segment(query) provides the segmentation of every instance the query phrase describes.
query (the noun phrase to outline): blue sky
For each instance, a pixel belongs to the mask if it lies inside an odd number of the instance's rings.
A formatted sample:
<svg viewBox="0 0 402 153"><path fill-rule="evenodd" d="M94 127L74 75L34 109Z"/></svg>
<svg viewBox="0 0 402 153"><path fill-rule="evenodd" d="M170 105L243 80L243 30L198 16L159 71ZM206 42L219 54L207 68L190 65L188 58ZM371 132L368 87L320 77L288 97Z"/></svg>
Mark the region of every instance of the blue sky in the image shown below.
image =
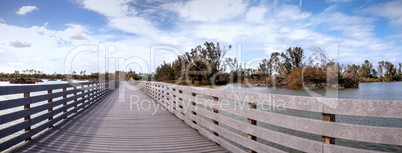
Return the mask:
<svg viewBox="0 0 402 153"><path fill-rule="evenodd" d="M139 71L148 72L153 70L153 63L158 64L165 60L171 62L178 54L188 51L192 48L205 42L219 42L223 46L234 46L226 56L241 58L244 63L251 63L270 56L271 52L283 52L286 48L300 46L309 54L312 48L318 47L326 50L329 56L345 64L360 64L367 59L375 65L378 61L385 60L390 61L396 64L402 62L402 1L384 0L325 0L321 1L303 0L266 1L252 0L191 0L187 1L169 0L144 0L140 1L122 0L60 0L56 1L34 0L0 1L0 72L10 73L15 70L32 69L42 70L46 73L68 73L65 68L67 56L74 52L76 55L70 63L73 71L87 70L87 73L107 70L112 71L117 69L126 70L130 68ZM106 57L101 57L95 52L90 52L97 49L106 50ZM98 61L107 62L106 66L99 68ZM155 57L150 52L155 48L161 48L155 51Z"/></svg>

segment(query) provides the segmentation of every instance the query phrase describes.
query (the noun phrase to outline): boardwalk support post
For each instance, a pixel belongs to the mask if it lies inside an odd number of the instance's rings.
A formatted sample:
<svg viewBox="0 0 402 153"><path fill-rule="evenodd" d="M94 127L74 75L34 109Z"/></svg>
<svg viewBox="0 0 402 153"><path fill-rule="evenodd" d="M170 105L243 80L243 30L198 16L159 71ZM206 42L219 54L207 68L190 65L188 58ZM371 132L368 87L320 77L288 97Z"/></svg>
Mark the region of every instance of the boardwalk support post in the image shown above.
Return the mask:
<svg viewBox="0 0 402 153"><path fill-rule="evenodd" d="M256 104L254 103L247 103L248 110L249 109L256 109ZM248 120L248 124L257 125L257 121L249 118L246 120ZM257 139L257 137L253 135L249 134L247 134L248 139L250 139L256 141ZM255 153L255 151L249 148L248 149L248 153Z"/></svg>
<svg viewBox="0 0 402 153"><path fill-rule="evenodd" d="M219 134L216 132L212 130L211 129L211 133L218 137L219 137ZM219 110L215 109L216 108L211 108L212 112L217 113L219 113ZM213 119L211 119L212 123L218 125L219 125L219 122ZM212 97L212 99L214 102L218 102L218 97ZM214 142L215 143L219 145L218 143Z"/></svg>
<svg viewBox="0 0 402 153"><path fill-rule="evenodd" d="M195 110L196 108L196 103L194 102L190 102L192 106L193 104L194 108ZM195 100L196 96L196 93L191 93L191 94L194 98ZM196 124L198 123L194 120L192 120L192 123ZM197 115L197 113L193 111L192 112L193 115ZM182 93L182 90L179 90L179 93ZM195 127L194 130L198 131Z"/></svg>
<svg viewBox="0 0 402 153"><path fill-rule="evenodd" d="M30 101L29 104L25 105L24 104L24 109L30 109L31 105L30 106L31 100L28 101ZM25 132L29 132L31 129L31 124L32 124L30 121L30 126L26 128L25 127ZM24 98L29 98L30 96L30 92L26 92L28 93L24 93ZM23 120L27 121L31 119L31 116L29 115L23 118L25 119ZM31 140L31 137L30 137L26 139L26 141Z"/></svg>
<svg viewBox="0 0 402 153"><path fill-rule="evenodd" d="M66 88L63 88L63 92L66 92L67 91ZM67 95L65 95L64 94L63 99L66 99L67 97ZM63 107L67 105L67 102L65 102L64 104L63 102ZM67 113L67 109L63 111L63 113ZM67 115L66 117L63 119L67 119Z"/></svg>
<svg viewBox="0 0 402 153"><path fill-rule="evenodd" d="M335 114L330 114L322 113L322 120L324 121L335 122ZM335 138L332 137L322 136L322 142L329 144L335 144Z"/></svg>
<svg viewBox="0 0 402 153"><path fill-rule="evenodd" d="M52 112L53 111L53 107L52 107L48 109L48 112ZM53 99L48 99L48 103L52 103L53 101ZM48 118L48 122L49 121L53 119L53 116L52 116ZM52 90L48 90L48 94L51 94L52 92ZM51 125L47 128L51 128L54 126L52 125Z"/></svg>
<svg viewBox="0 0 402 153"><path fill-rule="evenodd" d="M84 88L83 90L84 86L83 84L81 87L82 93L84 93ZM85 97L85 95L83 95L82 98L83 100ZM82 101L82 103L83 105L85 101Z"/></svg>
<svg viewBox="0 0 402 153"><path fill-rule="evenodd" d="M79 107L78 106L77 103L74 107L75 108ZM75 92L74 95L75 97L77 94L77 92ZM76 88L78 87L74 87L74 90L78 89ZM76 100L78 99L74 99L74 102L78 101ZM79 112L78 111L78 110L74 112L75 113Z"/></svg>

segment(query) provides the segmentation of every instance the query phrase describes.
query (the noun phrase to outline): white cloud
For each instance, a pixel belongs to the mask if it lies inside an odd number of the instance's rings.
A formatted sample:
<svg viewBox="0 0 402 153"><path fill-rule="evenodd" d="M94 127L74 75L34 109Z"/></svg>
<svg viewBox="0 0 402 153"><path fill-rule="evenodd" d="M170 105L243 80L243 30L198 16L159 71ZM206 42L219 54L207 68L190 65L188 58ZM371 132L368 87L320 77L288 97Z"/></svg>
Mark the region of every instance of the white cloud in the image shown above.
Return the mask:
<svg viewBox="0 0 402 153"><path fill-rule="evenodd" d="M375 18L371 18L355 16L349 16L342 13L336 12L328 14L323 14L317 15L311 18L311 22L316 25L325 24L327 24L327 26L324 26L330 30L336 30L341 31L345 28L351 25L357 25L355 24L364 25L370 25L376 20Z"/></svg>
<svg viewBox="0 0 402 153"><path fill-rule="evenodd" d="M86 9L94 11L99 13L107 17L108 23L109 26L129 33L137 34L145 36L156 37L160 32L152 23L144 18L136 16L136 10L129 4L133 1L121 0L105 0L101 2L97 0L79 0L79 3Z"/></svg>
<svg viewBox="0 0 402 153"><path fill-rule="evenodd" d="M39 8L35 6L23 6L20 8L19 9L16 13L20 15L25 15L27 13L37 10L39 10Z"/></svg>
<svg viewBox="0 0 402 153"><path fill-rule="evenodd" d="M1 69L7 72L13 72L21 69L32 68L45 71L47 73L52 73L56 71L60 73L64 73L64 59L68 52L75 47L84 44L98 44L99 40L97 40L88 34L85 28L79 25L68 25L69 27L63 30L58 31L54 30L49 30L42 26L33 26L28 28L9 25L0 23L0 33L9 36L7 37L0 37L0 42L10 42L9 44L1 43L0 46L0 57L3 57L0 61L0 69ZM82 53L84 59L80 61L74 61L78 64L88 62L92 62L92 56L88 56ZM88 39L82 40L70 39L77 33ZM89 73L97 70L93 66L88 68ZM17 65L14 63L27 63L24 65Z"/></svg>
<svg viewBox="0 0 402 153"><path fill-rule="evenodd" d="M109 22L109 26L113 27L126 32L143 35L144 36L156 37L158 36L160 31L156 28L154 27L152 23L148 21L143 18L133 16L129 17L130 16L127 16L123 17L111 18Z"/></svg>
<svg viewBox="0 0 402 153"><path fill-rule="evenodd" d="M220 1L212 0L192 0L185 3L181 6L178 6L178 8L172 8L170 9L176 10L181 17L191 21L214 22L216 22L222 20L231 19L239 16L244 14L246 11L248 4L241 0L218 0Z"/></svg>
<svg viewBox="0 0 402 153"><path fill-rule="evenodd" d="M124 3L124 1L120 0L100 0L102 1L96 0L81 0L79 1L84 8L97 12L109 17L113 17L120 16L124 15L124 10L121 9L121 7Z"/></svg>
<svg viewBox="0 0 402 153"><path fill-rule="evenodd" d="M13 66L20 66L25 65L23 63L13 62L9 62L6 64Z"/></svg>
<svg viewBox="0 0 402 153"><path fill-rule="evenodd" d="M300 7L299 7L295 5L282 5L276 10L275 15L276 19L283 21L296 20L300 20L305 19L311 16L311 13L307 12L301 12Z"/></svg>
<svg viewBox="0 0 402 153"><path fill-rule="evenodd" d="M6 21L4 19L0 18L0 23L4 23Z"/></svg>
<svg viewBox="0 0 402 153"><path fill-rule="evenodd" d="M377 38L374 32L375 25L373 25L376 19L371 17L349 16L343 13L335 12L336 13L314 16L311 20L315 27L325 27L323 32L327 32L336 33L340 35L334 41L339 43L340 49L339 47L340 52L339 57L342 63L349 64L351 63L358 64L362 63L366 58L371 61L375 64L381 60L388 60L392 62L398 62L398 59L394 58L395 54L402 56L401 52L399 52L402 48L401 46L396 46L395 43L397 42L390 40ZM377 56L380 54L382 56Z"/></svg>
<svg viewBox="0 0 402 153"><path fill-rule="evenodd" d="M402 25L402 1L398 0L393 1L382 4L379 4L369 7L363 11L368 12L374 15L384 17L388 19L391 26L398 28L400 28Z"/></svg>
<svg viewBox="0 0 402 153"><path fill-rule="evenodd" d="M245 16L246 16L246 20L250 22L255 22L260 23L258 22L263 22L265 16L265 12L266 13L268 9L265 7L250 7L248 11Z"/></svg>

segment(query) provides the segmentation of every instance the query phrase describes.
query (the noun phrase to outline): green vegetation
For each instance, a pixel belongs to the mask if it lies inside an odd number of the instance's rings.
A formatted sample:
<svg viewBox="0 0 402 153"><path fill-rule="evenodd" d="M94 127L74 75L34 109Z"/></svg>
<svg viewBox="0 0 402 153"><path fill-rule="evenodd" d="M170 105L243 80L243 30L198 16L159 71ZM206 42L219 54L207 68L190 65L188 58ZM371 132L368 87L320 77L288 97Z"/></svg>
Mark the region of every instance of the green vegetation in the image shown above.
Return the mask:
<svg viewBox="0 0 402 153"><path fill-rule="evenodd" d="M305 51L300 47L289 48L284 52L275 52L267 59L262 60L257 69L247 68L243 68L241 63L235 58L225 58L225 54L232 48L229 46L227 51L225 47L221 48L219 43L206 42L203 46L199 45L183 55L178 56L177 59L170 63L163 62L160 66L157 67L153 76L156 81L173 82L185 85L223 85L231 82L236 83L242 83L247 85L284 87L295 89L306 87L313 88L355 88L359 86L359 82L377 82L402 81L401 62L398 70L391 62L383 61L379 62L377 71L370 62L366 60L362 65L349 65L345 66L331 60L325 56L325 52L318 48L311 50L321 58L318 62L312 57L305 61ZM152 79L147 75L147 81Z"/></svg>
<svg viewBox="0 0 402 153"><path fill-rule="evenodd" d="M109 78L115 78L116 74L112 73L101 74L106 76L101 78L99 73L92 73L89 75L83 74L82 72L86 72L82 70L81 74L79 75L74 72L73 73L69 75L63 74L56 74L58 73L50 74L42 74L44 73L38 74L39 73L29 74L9 73L0 73L0 81L10 81L10 83L29 84L30 84L38 82L42 82L42 79L47 79L50 81L54 81L58 80L65 81L69 81L70 79L79 80L97 81L102 80L109 80Z"/></svg>
<svg viewBox="0 0 402 153"><path fill-rule="evenodd" d="M224 72L226 68L225 63L223 62L225 54L229 51L225 47L221 48L219 44L210 43L206 42L203 47L200 45L192 49L191 48L191 52L187 52L183 55L179 56L176 60L171 63L167 63L163 62L163 64L157 67L155 71L156 71L154 78L158 81L178 81L182 84L206 85L210 85L213 81L216 84L226 84L229 82L229 78L230 74ZM188 77L190 82L184 82L184 77ZM232 48L229 46L229 50Z"/></svg>
<svg viewBox="0 0 402 153"><path fill-rule="evenodd" d="M20 77L22 78L14 78L10 80L10 83L17 84L35 84L37 82L44 82L40 79L34 78L24 78Z"/></svg>
<svg viewBox="0 0 402 153"><path fill-rule="evenodd" d="M398 81L402 81L402 74L401 70L402 66L402 63L399 63L399 68L390 62L388 61L382 61L378 62L378 65L377 70L373 67L372 62L371 64L368 60L364 60L366 61L361 65L349 65L345 66L345 71L347 71L352 74L357 74L360 80L360 82L387 82Z"/></svg>
<svg viewBox="0 0 402 153"><path fill-rule="evenodd" d="M141 76L140 75L142 74L138 74L134 71L130 70L130 71L126 73L126 81L130 79L131 78L133 78L135 80L141 80Z"/></svg>

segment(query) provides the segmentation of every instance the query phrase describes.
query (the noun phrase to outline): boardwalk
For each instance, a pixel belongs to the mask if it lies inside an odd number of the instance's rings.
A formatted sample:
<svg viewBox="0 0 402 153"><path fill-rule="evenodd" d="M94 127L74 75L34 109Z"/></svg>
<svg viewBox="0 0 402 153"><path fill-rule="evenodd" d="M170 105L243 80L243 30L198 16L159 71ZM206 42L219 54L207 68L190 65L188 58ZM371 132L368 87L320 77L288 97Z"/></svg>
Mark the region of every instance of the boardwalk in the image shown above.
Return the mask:
<svg viewBox="0 0 402 153"><path fill-rule="evenodd" d="M25 144L11 151L12 152L228 152L228 151L212 142L191 128L168 111L160 108L156 108L152 106L150 110L138 110L136 109L130 110L130 95L136 95L141 99L152 100L139 90L126 90L125 95L125 102L118 102L119 90L116 90L101 101L96 103L78 114L70 118L48 131ZM156 114L151 114L157 109ZM125 87L121 84L120 88Z"/></svg>
<svg viewBox="0 0 402 153"><path fill-rule="evenodd" d="M0 138L11 137L5 141L0 142L0 150L2 151L28 139L34 138L26 143L7 151L16 152L229 152L291 152L295 151L325 153L337 152L374 153L381 151L392 152L402 152L402 128L385 125L375 126L362 124L359 120L363 118L382 118L400 121L402 114L402 101L389 101L321 98L271 94L174 85L160 82L141 82L141 91L131 85L132 90L122 90L125 82L121 82L119 90L113 89L120 84L114 80L105 82L86 82L79 84L38 85L28 86L8 86L0 87L0 95L24 94L24 98L11 99L0 102L0 110L12 109L23 106L24 109L0 115L0 125L5 125L0 130ZM293 111L302 111L307 114L322 114L322 120L263 110L282 106ZM279 131L261 125L267 124L316 135L316 139L310 139L308 135L293 135L286 131ZM144 102L141 107L151 109L145 110L137 110L136 104L130 111L130 101L135 102L139 99ZM335 120L335 116L352 116L356 118L353 123L346 123L341 120ZM54 127L35 137L34 135L54 125ZM333 109L329 104L334 102L338 105ZM55 124L68 116L71 116L59 124ZM265 142L270 142L284 146L271 145ZM228 103L227 99L237 103ZM150 97L156 101L152 103ZM162 109L162 105L169 110ZM351 145L345 146L345 142Z"/></svg>

